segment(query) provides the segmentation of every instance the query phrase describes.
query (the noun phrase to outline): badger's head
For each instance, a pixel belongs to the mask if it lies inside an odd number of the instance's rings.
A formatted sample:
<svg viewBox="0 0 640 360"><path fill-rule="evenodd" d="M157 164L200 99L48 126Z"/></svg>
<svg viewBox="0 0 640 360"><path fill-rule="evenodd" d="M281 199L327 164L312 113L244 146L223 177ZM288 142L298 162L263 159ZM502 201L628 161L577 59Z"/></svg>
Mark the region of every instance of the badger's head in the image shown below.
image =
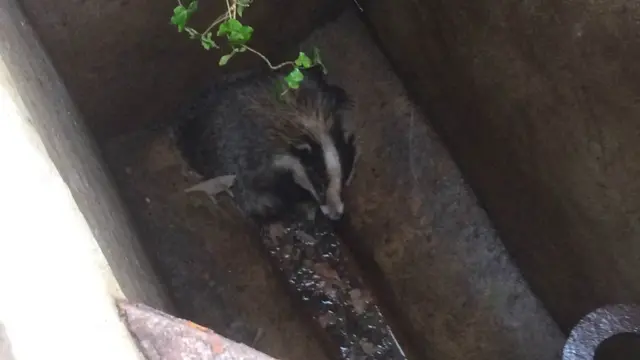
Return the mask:
<svg viewBox="0 0 640 360"><path fill-rule="evenodd" d="M323 213L330 219L337 220L343 215L344 207L342 196L343 187L349 182L354 169L356 158L356 146L354 134L346 129L344 114L353 105L343 88L327 84L320 68L313 68L304 71L305 78L299 89L284 94L280 116L277 120L272 133L286 145L285 153L276 159L275 165L289 169L298 185L307 190L318 203Z"/></svg>

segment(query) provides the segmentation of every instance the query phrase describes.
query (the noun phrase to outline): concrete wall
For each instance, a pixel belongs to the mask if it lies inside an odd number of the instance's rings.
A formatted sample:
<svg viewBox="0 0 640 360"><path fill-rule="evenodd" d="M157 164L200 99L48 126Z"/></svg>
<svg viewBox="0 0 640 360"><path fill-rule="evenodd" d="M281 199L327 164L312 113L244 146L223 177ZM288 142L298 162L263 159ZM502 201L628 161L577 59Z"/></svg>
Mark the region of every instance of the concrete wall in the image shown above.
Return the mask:
<svg viewBox="0 0 640 360"><path fill-rule="evenodd" d="M13 0L0 0L0 162L2 169L0 180L0 216L3 220L0 238L0 318L2 329L0 344L5 357L9 352L17 360L52 358L69 359L137 359L138 355L126 329L119 320L112 297L123 297L169 311L169 303L138 244L136 234L127 213L103 168L92 140L70 98L33 31Z"/></svg>
<svg viewBox="0 0 640 360"><path fill-rule="evenodd" d="M25 13L42 39L44 45L88 125L100 141L109 136L124 133L147 124L169 120L180 104L189 99L222 70L217 64L221 54L217 52L206 53L197 41L189 41L185 33L179 33L169 22L176 0L92 0L21 0ZM286 45L290 46L301 40L316 26L339 12L346 2L335 0L330 1L263 0L255 2L245 14L246 22L256 28L252 46L270 56ZM205 27L223 11L225 1L202 1L193 23ZM248 55L233 59L224 70L236 70L260 64L257 57ZM149 99L153 99L153 106L149 106Z"/></svg>
<svg viewBox="0 0 640 360"><path fill-rule="evenodd" d="M581 316L606 303L637 302L640 297L640 136L640 68L636 65L640 52L639 24L640 8L632 1L591 1L547 0L516 2L495 1L382 0L365 3L365 13L380 41L415 97L427 111L499 230L505 243L531 285L566 332Z"/></svg>
<svg viewBox="0 0 640 360"><path fill-rule="evenodd" d="M408 333L408 341L416 351L414 359L463 360L558 360L565 338L542 304L533 294L506 250L500 238L435 131L426 122L427 117L408 97L404 87L355 14L342 15L338 21L314 34L307 42L320 48L329 71L329 79L347 90L356 104L348 116L357 129L362 153L351 185L344 191L349 220L343 230L349 234L344 237L383 301L388 311Z"/></svg>

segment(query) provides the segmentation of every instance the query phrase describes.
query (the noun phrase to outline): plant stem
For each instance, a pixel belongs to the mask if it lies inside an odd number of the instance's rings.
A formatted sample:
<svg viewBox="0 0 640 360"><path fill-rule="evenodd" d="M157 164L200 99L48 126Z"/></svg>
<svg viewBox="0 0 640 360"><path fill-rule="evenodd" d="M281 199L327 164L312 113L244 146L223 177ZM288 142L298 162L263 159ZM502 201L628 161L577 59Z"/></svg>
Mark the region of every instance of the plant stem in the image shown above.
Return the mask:
<svg viewBox="0 0 640 360"><path fill-rule="evenodd" d="M226 0L227 9L227 13L231 18L235 19L235 17L232 11L232 8L230 3L229 0Z"/></svg>
<svg viewBox="0 0 640 360"><path fill-rule="evenodd" d="M243 48L257 55L264 60L267 64L272 70L276 70L288 65L295 66L295 63L291 61L284 62L280 64L274 66L268 59L268 58L261 53L248 46L244 45L243 44Z"/></svg>
<svg viewBox="0 0 640 360"><path fill-rule="evenodd" d="M210 25L202 34L206 34L210 31L217 25L226 20L229 16L229 15L230 14L226 13L220 16L212 23Z"/></svg>

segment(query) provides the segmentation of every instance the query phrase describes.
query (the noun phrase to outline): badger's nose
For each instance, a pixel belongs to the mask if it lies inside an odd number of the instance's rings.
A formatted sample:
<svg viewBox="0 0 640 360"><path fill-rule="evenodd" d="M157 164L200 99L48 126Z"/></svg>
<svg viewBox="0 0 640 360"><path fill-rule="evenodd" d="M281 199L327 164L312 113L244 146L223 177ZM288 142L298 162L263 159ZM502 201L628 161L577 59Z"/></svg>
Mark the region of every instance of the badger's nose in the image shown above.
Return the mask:
<svg viewBox="0 0 640 360"><path fill-rule="evenodd" d="M321 210L325 216L332 220L338 220L342 217L344 209L344 206L345 205L341 204L335 208L330 207L325 205L321 206Z"/></svg>

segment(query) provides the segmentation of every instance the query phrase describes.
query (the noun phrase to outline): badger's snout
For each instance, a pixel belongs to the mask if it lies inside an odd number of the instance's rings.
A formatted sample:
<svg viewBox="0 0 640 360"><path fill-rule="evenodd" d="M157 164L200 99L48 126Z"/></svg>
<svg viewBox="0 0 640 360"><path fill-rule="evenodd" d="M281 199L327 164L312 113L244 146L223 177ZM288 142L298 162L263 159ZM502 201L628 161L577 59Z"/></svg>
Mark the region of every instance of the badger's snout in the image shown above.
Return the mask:
<svg viewBox="0 0 640 360"><path fill-rule="evenodd" d="M324 205L320 206L321 210L325 216L332 220L339 220L342 216L344 212L344 205L345 204L341 203L335 206Z"/></svg>

